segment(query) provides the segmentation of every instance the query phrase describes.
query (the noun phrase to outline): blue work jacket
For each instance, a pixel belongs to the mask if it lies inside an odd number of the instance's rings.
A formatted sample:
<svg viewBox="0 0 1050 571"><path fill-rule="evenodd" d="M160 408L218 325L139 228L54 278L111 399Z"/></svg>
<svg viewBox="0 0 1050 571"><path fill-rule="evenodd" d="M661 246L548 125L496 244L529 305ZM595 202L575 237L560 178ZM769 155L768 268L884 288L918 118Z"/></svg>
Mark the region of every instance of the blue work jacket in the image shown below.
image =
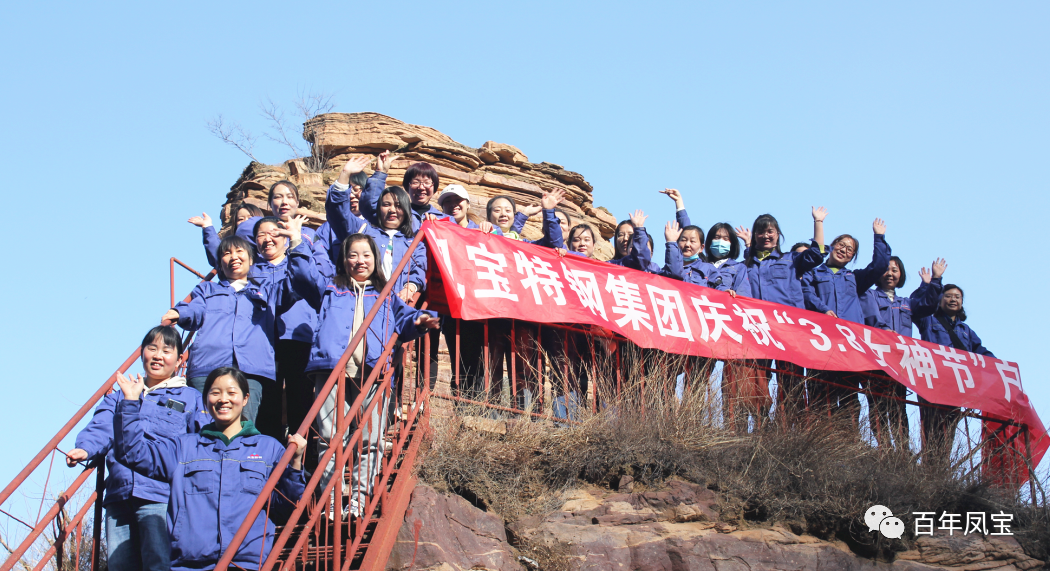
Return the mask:
<svg viewBox="0 0 1050 571"><path fill-rule="evenodd" d="M739 295L751 297L752 293L747 271L743 264L735 260L728 259L719 267L702 259L698 259L686 265L681 251L676 242L668 242L665 257L667 261L661 275L685 281L685 282L722 291L732 290Z"/></svg>
<svg viewBox="0 0 1050 571"><path fill-rule="evenodd" d="M387 173L376 171L368 179L360 197L359 209L365 220L378 227L380 226L378 219L378 201L386 187ZM439 209L428 203L426 210L417 210L414 204L410 211L413 218L412 225L413 231L418 231L425 215L432 214L440 218L446 215Z"/></svg>
<svg viewBox="0 0 1050 571"><path fill-rule="evenodd" d="M114 416L115 448L117 459L139 473L170 485L167 520L171 542L171 568L177 570L211 569L229 545L286 449L278 440L252 430L250 435L235 436L228 444L211 434L185 434L174 438L150 439L146 435L140 401L123 400L118 405ZM272 545L276 523L286 521L305 490L304 472L288 466L270 497L268 523L266 508L260 512L233 560L242 569L259 569L260 555L264 561Z"/></svg>
<svg viewBox="0 0 1050 571"><path fill-rule="evenodd" d="M107 472L103 505L132 498L153 502L168 502L169 484L136 473L125 465L117 461L113 447L114 435L113 416L118 403L124 400L122 391L108 393L96 409L90 422L77 436L75 446L88 454L87 464L95 466L105 458ZM183 434L199 432L200 428L212 421L204 407L201 394L190 386L157 388L140 397L145 404L141 412L143 431L148 439L172 438ZM184 404L182 413L177 411L171 400L178 401Z"/></svg>
<svg viewBox="0 0 1050 571"><path fill-rule="evenodd" d="M396 268L408 251L413 239L398 231L392 236L372 222L364 222L350 211L349 192L335 189L333 185L328 192L325 206L327 218L336 239L340 244L349 234L360 233L372 237L378 247L379 257L375 264L380 264L386 250L390 248L392 259L392 270ZM419 291L425 290L427 263L425 246L422 242L411 254L410 260L404 271L393 279L395 283L394 292L400 292L409 282L414 283ZM362 195L361 204L363 209L364 199Z"/></svg>
<svg viewBox="0 0 1050 571"><path fill-rule="evenodd" d="M873 259L864 269L852 270L841 267L836 273L824 263L804 274L802 278L802 286L806 308L821 313L832 311L840 318L856 323L864 324L864 312L860 298L866 291L872 287L887 270L891 255L891 250L883 234L874 234Z"/></svg>
<svg viewBox="0 0 1050 571"><path fill-rule="evenodd" d="M765 259L755 258L751 264L745 263L751 288L751 297L767 301L804 309L805 303L800 277L823 262L823 255L814 241L809 249L802 252L781 253L773 250Z"/></svg>
<svg viewBox="0 0 1050 571"><path fill-rule="evenodd" d="M652 262L652 252L649 248L648 239L648 235L645 227L635 227L632 235L631 250L627 255L621 258L608 260L608 263L653 274L661 274L661 268Z"/></svg>
<svg viewBox="0 0 1050 571"><path fill-rule="evenodd" d="M865 323L867 325L895 332L906 337L913 337L913 321L919 318L932 315L936 309L939 301L941 278L937 278L935 287L923 282L910 296L895 295L892 302L884 291L877 289L867 290L862 298Z"/></svg>
<svg viewBox="0 0 1050 571"><path fill-rule="evenodd" d="M543 237L535 241L522 239L524 242L550 248L560 248L565 249L564 237L559 219L557 218L556 209L545 209L542 211L543 219ZM516 212L513 224L510 230L519 235L527 222L529 217L520 212Z"/></svg>
<svg viewBox="0 0 1050 571"><path fill-rule="evenodd" d="M222 239L220 238L216 229L214 226L207 226L202 228L203 244L208 262L214 269L219 269L220 266L219 262L218 249ZM256 247L253 231L255 225L262 217L250 217L238 225L236 230L235 235L247 241L254 247ZM258 256L258 252L256 252L256 261L260 261L262 258Z"/></svg>
<svg viewBox="0 0 1050 571"><path fill-rule="evenodd" d="M950 347L954 346L950 335L937 317L939 314L944 316L939 307L940 299L943 294L943 287L940 278L931 279L931 285L935 289L937 297L937 308L933 313L915 319L915 323L918 327L922 340ZM956 335L964 345L964 349L970 352L987 356L994 357L993 353L983 346L982 342L978 335L963 321L954 321L945 315L945 319L951 324Z"/></svg>
<svg viewBox="0 0 1050 571"><path fill-rule="evenodd" d="M291 285L297 293L319 312L319 324L313 341L306 371L329 370L334 368L345 351L353 335L353 327L357 298L357 292L337 286L332 279L319 273L307 254L299 251L300 246L292 249L290 260ZM424 332L413 323L422 311L413 308L404 303L393 290L369 326L365 336L365 365L375 368L386 343L392 334L397 333L403 342L417 338ZM380 292L367 285L362 307L367 314L375 304ZM437 314L427 311L432 317Z"/></svg>
<svg viewBox="0 0 1050 571"><path fill-rule="evenodd" d="M187 378L207 376L214 368L235 366L245 373L275 380L274 342L276 314L285 312L299 299L291 289L289 279L278 282L249 283L238 292L225 280L218 282L201 282L193 289L190 302L181 302L174 307L179 313L178 325L185 330L198 331L190 348Z"/></svg>

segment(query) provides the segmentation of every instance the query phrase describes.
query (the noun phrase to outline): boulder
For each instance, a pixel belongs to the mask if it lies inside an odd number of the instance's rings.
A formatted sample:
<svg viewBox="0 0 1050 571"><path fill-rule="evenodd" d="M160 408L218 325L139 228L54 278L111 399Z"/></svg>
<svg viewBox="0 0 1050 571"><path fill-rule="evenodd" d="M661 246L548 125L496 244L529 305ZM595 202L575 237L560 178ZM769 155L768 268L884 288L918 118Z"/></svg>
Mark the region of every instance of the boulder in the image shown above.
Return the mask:
<svg viewBox="0 0 1050 571"><path fill-rule="evenodd" d="M385 150L392 151L398 157L391 166L387 180L387 185L401 185L404 173L411 164L422 161L434 165L441 179L441 188L450 183L462 184L471 196L469 216L477 222L485 219L487 201L497 195L511 196L518 205L537 203L545 190L560 188L566 192L561 208L570 214L574 223L590 224L603 239L596 244L595 257L605 260L613 256L613 248L607 240L614 234L616 218L593 203L593 187L580 175L552 162L530 163L526 155L514 145L487 141L479 149L465 145L430 127L408 124L380 113L328 113L313 118L304 125L303 138L314 143L315 159L292 159L281 165L265 165L253 162L246 168L227 194L221 217L227 228L231 225L230 206L245 199L269 212L266 200L269 187L280 180L291 180L299 188L302 209L309 219L308 226L317 227L325 221L324 202L327 188L336 178L343 165L354 155L374 155ZM536 216L527 223L522 233L528 240L542 237L540 217Z"/></svg>

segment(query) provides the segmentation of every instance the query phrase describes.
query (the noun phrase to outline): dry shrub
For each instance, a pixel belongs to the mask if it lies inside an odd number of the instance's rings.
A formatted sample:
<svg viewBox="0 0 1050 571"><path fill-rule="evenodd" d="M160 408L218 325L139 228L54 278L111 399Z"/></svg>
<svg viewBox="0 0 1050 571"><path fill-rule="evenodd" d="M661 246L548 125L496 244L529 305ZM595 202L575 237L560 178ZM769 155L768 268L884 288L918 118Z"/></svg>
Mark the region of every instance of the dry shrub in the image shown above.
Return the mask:
<svg viewBox="0 0 1050 571"><path fill-rule="evenodd" d="M581 410L577 422L562 426L549 420L532 422L505 416L506 434L464 428L462 416L491 414L480 408L460 410L460 416L435 424L433 438L418 468L422 479L439 489L458 493L511 521L557 509L563 492L584 483L607 485L628 474L643 486L656 487L673 477L706 486L720 494L721 518L741 525L784 521L794 532L843 540L859 555L886 559L913 545L914 512L1014 512L1017 516L1014 532L1033 556L1050 551L1050 529L1045 508L1025 508L1019 497L989 488L973 475L966 479L949 467L919 462L910 450L875 447L850 419L811 414L785 415L768 423L755 417L750 431L736 432L723 427L720 402L706 382L696 381L687 386L680 400L675 395L676 364L671 362L664 377L650 374L641 382L623 386L619 397L600 398L616 392L599 386L600 411ZM886 540L863 525L863 512L874 504L885 505L904 521L908 532L903 541ZM705 373L693 375L693 380L709 378Z"/></svg>

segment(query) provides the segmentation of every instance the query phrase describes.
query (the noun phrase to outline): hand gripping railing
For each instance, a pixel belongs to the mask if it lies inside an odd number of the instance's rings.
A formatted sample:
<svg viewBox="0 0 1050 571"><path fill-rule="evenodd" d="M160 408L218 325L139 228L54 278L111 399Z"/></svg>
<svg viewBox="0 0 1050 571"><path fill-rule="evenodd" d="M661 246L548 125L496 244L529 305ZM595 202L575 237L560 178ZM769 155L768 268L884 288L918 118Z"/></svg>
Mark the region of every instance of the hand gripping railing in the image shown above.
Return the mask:
<svg viewBox="0 0 1050 571"><path fill-rule="evenodd" d="M350 419L344 413L346 382L345 369L352 355L363 340L368 328L391 293L396 280L390 279L382 290L327 380L296 433L306 437L329 392L336 390L336 428L333 445L319 461L318 466L282 533L278 536L260 570L269 570L277 563L281 551L293 532L293 528L308 505L329 460L335 455L336 463L334 474L320 497L325 504L334 486L336 514L332 540L332 569L348 570L354 559L354 553L362 543L376 506L386 497L397 496L386 492L386 480L395 464L408 436L408 431L402 431L390 459L385 461L383 484L368 499L363 518L357 523L354 540L345 552L346 560L342 562L341 520L340 516L344 467L353 457L346 454L342 436L349 428ZM276 486L293 457L295 445L290 444L272 471L261 492L215 567L216 571L228 569L256 519L269 501ZM379 397L390 394L391 368L376 366L362 385L360 394L350 406L350 414L362 419L347 445L362 448L362 432L370 412L386 400ZM402 499L394 509L385 509L371 537L385 541L369 543L365 559L373 567L384 562L389 555L389 543L399 528L396 515L407 507L407 498L400 494ZM315 506L305 530L299 537L286 562L286 566L293 565L305 545L310 527L316 523L325 509ZM402 274L425 233L420 229L396 268L391 272L392 277ZM384 372L382 389L365 412L360 409L370 389ZM424 387L404 425L410 427L416 421L427 393ZM412 441L400 466L409 468L419 442L418 437ZM392 352L397 338L396 332L386 343L378 363L385 363ZM410 479L402 478L400 483L403 488Z"/></svg>
<svg viewBox="0 0 1050 571"><path fill-rule="evenodd" d="M38 516L34 525L30 525L0 507L0 512L30 528L29 533L17 547L9 550L10 554L0 567L0 571L8 571L16 565L52 522L56 522L55 542L46 550L33 570L42 569L50 558L56 554L61 561L65 541L71 532L75 532L77 552L79 550L82 533L81 524L90 506L94 505L92 560L91 571L98 570L102 517L102 500L105 478L105 465L102 459L97 467L86 468L56 500L42 517ZM0 506L4 505L11 497L43 463L48 456L52 454L52 465L56 451L64 458L65 453L57 447L110 390L116 381L117 374L123 374L140 356L140 349L136 348L120 366L114 374L109 377L0 493ZM60 519L66 506L94 471L96 478L95 491L88 496L80 510L67 523ZM178 263L206 282L215 275L214 270L205 277L182 262ZM46 498L46 491L50 478L50 471L44 486L44 496L41 500L41 511ZM173 285L175 259L172 258L171 268ZM190 295L184 299L189 302Z"/></svg>

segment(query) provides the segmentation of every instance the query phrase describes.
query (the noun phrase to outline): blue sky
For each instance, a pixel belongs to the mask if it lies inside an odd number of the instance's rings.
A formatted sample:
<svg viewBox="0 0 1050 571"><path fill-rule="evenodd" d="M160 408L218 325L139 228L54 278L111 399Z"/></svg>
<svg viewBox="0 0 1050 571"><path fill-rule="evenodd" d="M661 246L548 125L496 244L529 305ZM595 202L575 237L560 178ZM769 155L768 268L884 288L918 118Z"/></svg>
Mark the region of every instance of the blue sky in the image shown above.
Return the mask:
<svg viewBox="0 0 1050 571"><path fill-rule="evenodd" d="M468 146L491 140L517 145L533 162L550 161L583 173L595 187L595 201L622 218L637 206L649 209L653 234L673 215L672 203L656 191L669 186L683 190L692 218L705 227L718 220L748 225L762 212L777 215L790 243L810 237L810 205L828 207L827 234L849 232L861 237L861 261L870 256L872 218L888 221L887 240L908 268L908 292L918 283L917 270L938 255L949 259L946 280L963 285L971 325L995 354L1020 363L1026 387L1045 422L1050 416L1043 328L1048 313L1037 294L1049 273L1041 262L1010 269L1004 263L1045 244L1050 122L1046 2L810 3L534 3L512 12L491 4L409 3L393 5L229 3L107 6L18 4L0 22L2 136L0 154L8 166L5 202L14 214L5 232L12 264L0 286L0 366L8 408L0 423L8 435L0 478L6 483L123 360L168 306L168 256L205 267L199 232L184 221L205 209L213 216L248 159L209 135L204 123L219 112L261 132L260 100L289 103L300 89L334 92L338 111L373 111L440 130ZM263 144L257 156L271 163L288 158L279 146ZM180 297L193 287L187 273L178 282Z"/></svg>

